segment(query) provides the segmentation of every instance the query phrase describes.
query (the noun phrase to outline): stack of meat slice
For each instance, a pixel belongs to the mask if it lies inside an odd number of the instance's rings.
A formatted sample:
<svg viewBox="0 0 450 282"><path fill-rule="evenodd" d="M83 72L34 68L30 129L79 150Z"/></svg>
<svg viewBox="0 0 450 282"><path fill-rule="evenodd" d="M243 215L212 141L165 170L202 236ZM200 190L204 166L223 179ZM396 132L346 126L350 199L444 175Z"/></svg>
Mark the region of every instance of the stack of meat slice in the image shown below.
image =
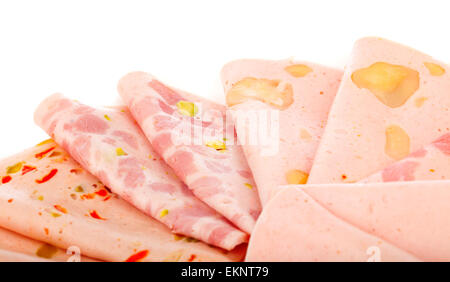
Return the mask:
<svg viewBox="0 0 450 282"><path fill-rule="evenodd" d="M261 207L255 183L240 146L227 142L227 133L235 138L234 125L226 122L226 107L168 87L144 73L135 73L122 78L119 89L133 113L133 117L126 106L96 109L67 98L60 94L54 94L41 103L35 113L35 122L54 139L3 162L5 173L0 196L4 198L0 220L0 226L36 240L42 241L41 245L51 249L51 255L41 256L42 252L4 247L4 260L30 260L29 253L37 255L36 259L66 260L64 256L58 255L58 248L70 250L73 245L79 252L80 261L84 256L107 261L238 261L243 260L249 236L261 211ZM177 130L182 127L188 130L202 130L200 144L191 139L177 145L176 137L191 138Z"/></svg>
<svg viewBox="0 0 450 282"><path fill-rule="evenodd" d="M420 52L380 38L365 38L357 41L345 71L303 61L238 60L225 65L221 74L228 107L204 99L169 86L143 71L131 73L119 80L118 91L125 105L106 108L94 108L56 93L43 101L35 111L35 121L51 138L21 153L0 161L0 261L229 261L349 261L450 261L450 72L449 67Z"/></svg>
<svg viewBox="0 0 450 282"><path fill-rule="evenodd" d="M235 132L233 123L226 119L226 107L169 87L148 74L139 72L130 74L121 79L119 86L119 93L156 151L168 164L195 195L224 216L242 230L250 234L261 211L258 195L253 179L240 146L234 143Z"/></svg>
<svg viewBox="0 0 450 282"><path fill-rule="evenodd" d="M56 93L43 102L36 111L35 119L38 124L77 161L123 199L131 203L137 208L169 227L173 232L194 238L219 247L229 250L246 241L248 236L233 226L223 217L193 195L189 189L175 176L173 171L159 157L125 108L109 109L102 110L92 108L66 98Z"/></svg>
<svg viewBox="0 0 450 282"><path fill-rule="evenodd" d="M6 229L0 229L0 260L24 261L90 261L89 257L104 261L234 261L241 260L246 251L243 245L230 252L206 244L190 237L174 234L163 224L139 211L120 197L77 163L59 146L53 140L48 140L19 154L3 160L0 165L2 183L0 187L0 226Z"/></svg>
<svg viewBox="0 0 450 282"><path fill-rule="evenodd" d="M280 186L264 210L252 235L246 260L297 261L450 261L449 229L450 215L448 204L450 197L450 93L450 68L428 56L407 47L379 38L363 38L356 43L329 114L327 124L322 137L306 185ZM300 158L304 152L291 151L292 158ZM302 116L298 114L297 119L302 120Z"/></svg>

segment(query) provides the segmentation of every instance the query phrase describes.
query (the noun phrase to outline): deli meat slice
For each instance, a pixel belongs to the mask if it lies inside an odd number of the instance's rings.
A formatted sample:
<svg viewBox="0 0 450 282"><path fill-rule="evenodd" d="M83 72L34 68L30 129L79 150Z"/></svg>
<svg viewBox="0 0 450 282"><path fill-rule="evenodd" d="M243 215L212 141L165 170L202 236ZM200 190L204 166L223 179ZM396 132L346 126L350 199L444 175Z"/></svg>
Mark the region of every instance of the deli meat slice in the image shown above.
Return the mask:
<svg viewBox="0 0 450 282"><path fill-rule="evenodd" d="M340 83L343 71L307 62L287 60L278 61L256 60L245 60L232 61L223 67L221 75L228 105L232 111L236 124L236 130L256 182L262 203L265 204L279 185L292 184L303 184L307 181L316 151L324 129L329 111Z"/></svg>
<svg viewBox="0 0 450 282"><path fill-rule="evenodd" d="M246 261L306 262L353 261L418 261L418 259L409 253L387 242L379 237L363 231L346 222L323 207L305 192L299 189L286 186L277 194L272 199L264 208L250 240Z"/></svg>
<svg viewBox="0 0 450 282"><path fill-rule="evenodd" d="M78 261L94 261L91 259L83 257L80 254L68 255L66 251L46 243L34 240L3 228L0 228L0 262L11 262L15 261L19 262L40 261L69 261L74 258Z"/></svg>
<svg viewBox="0 0 450 282"><path fill-rule="evenodd" d="M340 87L330 111L329 118L312 167L308 183L340 183L357 182L389 166L434 141L450 131L450 101L449 97L450 87L450 68L441 62L417 51L393 42L378 38L365 38L356 41L350 60L347 65Z"/></svg>
<svg viewBox="0 0 450 282"><path fill-rule="evenodd" d="M81 261L86 260L84 256L104 261L241 261L245 252L245 245L237 248L230 252L206 244L200 241L180 235L173 234L166 226L140 211L122 199L96 178L83 168L52 140L47 140L23 152L0 161L0 227L14 231L14 233L0 229L0 249L10 252L21 253L28 255L38 255L37 259L60 260L66 261L73 257L58 249L68 250L69 254L81 255Z"/></svg>
<svg viewBox="0 0 450 282"><path fill-rule="evenodd" d="M226 119L226 107L169 87L159 81L149 74L142 72L135 72L127 75L120 80L118 88L120 94L133 115L156 150L187 185L195 195L228 219L245 232L251 233L261 209L258 193L241 147L234 143L235 132L232 118Z"/></svg>
<svg viewBox="0 0 450 282"><path fill-rule="evenodd" d="M242 243L246 242L248 236L231 225L227 220L194 196L190 190L175 176L171 168L160 159L125 108L107 109L95 109L68 99L59 94L55 94L46 99L37 109L35 115L35 121L83 167L98 178L115 193L145 213L166 225L175 233L194 238L215 246L230 250ZM52 170L48 176L52 176Z"/></svg>
<svg viewBox="0 0 450 282"><path fill-rule="evenodd" d="M58 262L55 260L50 260L27 254L12 251L0 249L0 262Z"/></svg>
<svg viewBox="0 0 450 282"><path fill-rule="evenodd" d="M359 182L384 182L403 181L426 180L450 180L450 133L447 133L428 145L411 154L407 157L389 166L381 171L370 176Z"/></svg>
<svg viewBox="0 0 450 282"><path fill-rule="evenodd" d="M422 181L352 184L291 185L282 187L264 209L252 235L249 245L246 260L251 261L259 260L278 261L365 261L373 259L377 261L450 261L450 207L448 203L450 199L450 180Z"/></svg>
<svg viewBox="0 0 450 282"><path fill-rule="evenodd" d="M421 181L355 184L337 184L309 185L302 187L303 191L336 216L356 227L375 236L379 237L396 246L410 253L421 260L428 261L450 261L450 213L450 207L448 203L450 199L450 180L437 180L435 181Z"/></svg>

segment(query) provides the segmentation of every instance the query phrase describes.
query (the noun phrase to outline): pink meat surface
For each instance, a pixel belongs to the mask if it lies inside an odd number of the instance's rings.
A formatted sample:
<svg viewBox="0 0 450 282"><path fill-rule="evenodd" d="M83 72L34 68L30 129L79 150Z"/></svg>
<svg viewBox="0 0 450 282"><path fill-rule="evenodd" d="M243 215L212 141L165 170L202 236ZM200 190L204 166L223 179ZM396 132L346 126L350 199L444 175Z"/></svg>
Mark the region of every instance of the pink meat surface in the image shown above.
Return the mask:
<svg viewBox="0 0 450 282"><path fill-rule="evenodd" d="M426 180L450 180L450 133L447 133L439 138L429 145L422 148L403 159L389 166L381 171L370 176L359 182L384 182L403 181Z"/></svg>
<svg viewBox="0 0 450 282"><path fill-rule="evenodd" d="M68 250L69 254L85 256L105 261L241 261L245 253L245 244L229 252L194 239L174 234L163 224L141 212L112 192L95 177L85 170L52 140L48 140L21 153L0 161L0 227L14 231L14 233L0 229L0 249L32 256L34 254L39 259L62 260L66 261L74 257L59 249ZM0 260L4 258L0 255Z"/></svg>
<svg viewBox="0 0 450 282"><path fill-rule="evenodd" d="M252 235L245 261L291 261L295 262L356 261L419 261L416 257L378 237L351 225L325 208L302 190L295 188L284 188L265 206Z"/></svg>
<svg viewBox="0 0 450 282"><path fill-rule="evenodd" d="M226 120L226 108L221 105L208 101L182 91L176 90L165 85L150 75L142 72L137 72L126 75L119 83L118 90L126 104L157 152L187 185L195 195L228 219L242 230L251 233L261 209L257 191L249 168L241 148L234 143L235 132L232 119Z"/></svg>
<svg viewBox="0 0 450 282"><path fill-rule="evenodd" d="M256 182L261 200L264 205L270 198L274 188L284 184L304 184L308 177L320 139L324 129L330 107L338 89L343 71L307 62L301 62L288 60L278 61L254 60L238 60L227 64L222 70L221 76L228 104L236 120L236 130ZM266 122L270 129L263 131ZM256 140L252 140L256 135Z"/></svg>
<svg viewBox="0 0 450 282"><path fill-rule="evenodd" d="M17 252L0 249L0 262L58 262L54 260L50 260L31 255L26 254Z"/></svg>
<svg viewBox="0 0 450 282"><path fill-rule="evenodd" d="M115 193L142 211L168 226L173 232L198 239L204 242L230 250L247 240L247 235L234 227L224 218L193 195L189 189L175 176L171 168L164 163L153 150L150 144L125 108L98 110L68 99L59 94L55 94L42 102L35 114L35 121L39 125L78 162L87 170L97 177Z"/></svg>
<svg viewBox="0 0 450 282"><path fill-rule="evenodd" d="M358 228L382 239L410 253L421 260L428 261L450 261L450 214L450 208L448 204L450 197L450 181L423 181L353 184L335 184L309 185L302 187L302 190L337 217Z"/></svg>
<svg viewBox="0 0 450 282"><path fill-rule="evenodd" d="M450 131L450 101L449 97L450 87L450 68L428 56L407 47L379 38L365 38L356 42L350 60L347 65L342 81L329 115L328 122L313 164L308 183L344 183L360 181L402 159ZM417 169L413 163L407 163L403 171L407 174L400 178L411 178L411 172ZM443 143L444 152L449 147Z"/></svg>
<svg viewBox="0 0 450 282"><path fill-rule="evenodd" d="M61 249L40 241L37 241L14 232L1 228L0 229L0 262L13 261L63 261L61 262L70 261L71 257L67 252ZM95 261L93 260L82 256L78 256L77 261Z"/></svg>

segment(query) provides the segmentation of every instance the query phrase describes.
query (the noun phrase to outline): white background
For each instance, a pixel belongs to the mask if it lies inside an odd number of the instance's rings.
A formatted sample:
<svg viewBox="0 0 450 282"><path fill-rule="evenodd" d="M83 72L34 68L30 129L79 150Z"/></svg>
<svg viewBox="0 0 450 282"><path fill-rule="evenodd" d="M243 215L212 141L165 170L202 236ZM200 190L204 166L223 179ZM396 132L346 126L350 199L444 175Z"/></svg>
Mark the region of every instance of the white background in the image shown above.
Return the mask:
<svg viewBox="0 0 450 282"><path fill-rule="evenodd" d="M0 122L0 158L16 153L48 137L33 123L33 112L39 102L52 93L59 92L90 105L109 105L117 102L116 83L127 72L138 70L150 72L169 84L196 94L223 102L223 95L219 80L219 72L223 64L233 59L247 58L283 59L292 57L342 68L355 40L365 36L380 36L408 45L425 52L442 61L450 62L450 30L449 1L405 1L399 0L341 1L243 1L186 1L112 1L61 1L40 1L0 0L0 93L1 97Z"/></svg>

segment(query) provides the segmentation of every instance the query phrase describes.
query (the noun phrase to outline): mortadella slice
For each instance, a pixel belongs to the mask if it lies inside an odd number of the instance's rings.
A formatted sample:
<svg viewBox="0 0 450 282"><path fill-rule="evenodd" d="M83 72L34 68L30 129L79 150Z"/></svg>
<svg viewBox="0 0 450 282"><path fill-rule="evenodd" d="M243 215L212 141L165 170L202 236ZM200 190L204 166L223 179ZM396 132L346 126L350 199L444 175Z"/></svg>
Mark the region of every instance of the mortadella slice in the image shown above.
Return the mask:
<svg viewBox="0 0 450 282"><path fill-rule="evenodd" d="M450 133L447 133L436 140L431 144L411 154L406 158L399 161L380 171L359 182L384 182L403 181L426 180L450 180Z"/></svg>
<svg viewBox="0 0 450 282"><path fill-rule="evenodd" d="M79 254L69 252L69 254L63 250L46 243L40 242L11 231L1 228L0 229L0 262L13 261L21 262L40 261L58 261L63 262L76 260L77 261L95 261L91 259L83 257Z"/></svg>
<svg viewBox="0 0 450 282"><path fill-rule="evenodd" d="M450 131L450 101L449 97L450 87L450 68L430 57L407 47L379 38L365 38L356 42L339 90L330 112L326 128L313 164L308 183L343 183L359 181L418 150Z"/></svg>
<svg viewBox="0 0 450 282"><path fill-rule="evenodd" d="M288 261L299 262L352 261L418 261L414 256L398 248L378 237L367 233L347 223L324 208L312 198L300 189L290 187L286 187L273 197L265 207L260 217L250 240L246 261Z"/></svg>
<svg viewBox="0 0 450 282"><path fill-rule="evenodd" d="M35 114L36 123L40 126L77 161L87 170L97 177L115 193L142 211L168 226L173 232L198 239L204 242L230 250L242 243L246 242L248 235L242 232L233 226L223 217L193 195L191 191L175 176L171 168L164 163L154 151L140 129L125 108L119 109L95 109L68 99L59 94L55 94L42 102Z"/></svg>
<svg viewBox="0 0 450 282"><path fill-rule="evenodd" d="M327 118L329 110L340 83L343 71L311 63L287 60L277 61L255 60L238 60L227 64L222 70L221 76L226 95L226 99L235 119L238 138L241 143L256 182L261 200L264 205L271 196L272 190L283 184L302 184L306 183L313 161Z"/></svg>
<svg viewBox="0 0 450 282"><path fill-rule="evenodd" d="M364 231L379 237L425 261L450 261L450 211L450 181L444 180L420 181L358 184L338 184L308 185L302 187L303 191L309 195L333 214L352 225Z"/></svg>
<svg viewBox="0 0 450 282"><path fill-rule="evenodd" d="M32 239L51 245L45 245L27 241L21 244L22 239L13 239L10 232L6 233L0 229L0 238L9 240L0 240L0 249L27 254L39 253L41 259L59 260L63 258L54 246L66 250L71 253L107 261L237 261L242 260L245 252L245 246L241 246L230 252L207 245L200 241L174 234L164 225L141 212L113 193L96 178L81 167L60 147L53 140L48 140L21 153L0 161L0 226Z"/></svg>
<svg viewBox="0 0 450 282"><path fill-rule="evenodd" d="M245 232L251 233L261 209L257 191L249 168L243 153L241 147L233 143L235 132L232 119L226 120L226 107L169 87L159 81L149 74L142 72L135 72L127 75L120 80L118 89L124 101L159 155L169 164L181 180L183 180L195 195L228 219Z"/></svg>

